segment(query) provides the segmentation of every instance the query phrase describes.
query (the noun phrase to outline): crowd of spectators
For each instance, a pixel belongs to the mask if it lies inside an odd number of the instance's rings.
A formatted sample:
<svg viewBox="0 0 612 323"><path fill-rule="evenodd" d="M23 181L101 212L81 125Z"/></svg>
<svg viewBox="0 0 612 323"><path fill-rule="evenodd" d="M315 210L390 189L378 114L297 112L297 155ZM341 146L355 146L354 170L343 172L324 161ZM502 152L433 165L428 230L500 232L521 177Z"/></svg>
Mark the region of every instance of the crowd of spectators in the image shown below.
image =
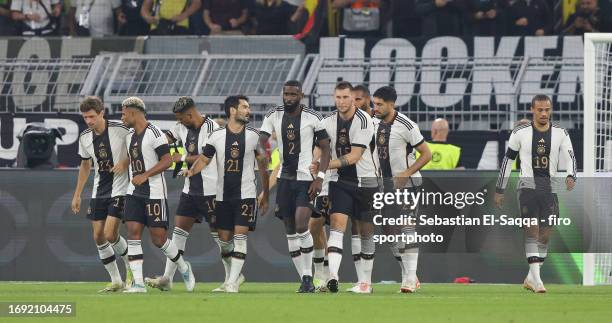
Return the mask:
<svg viewBox="0 0 612 323"><path fill-rule="evenodd" d="M118 35L285 35L298 34L308 22L309 13L303 0L0 0L0 36L20 35L29 36L54 36L63 35L100 37ZM581 35L586 32L612 32L612 0L577 0L575 11L560 25L561 18L554 15L552 7L562 0L318 0L326 10L320 10L326 17L318 17L324 26L318 30L321 36L341 34L363 37L422 37L426 38L446 35L463 37L474 36L517 36L563 34L568 35Z"/></svg>

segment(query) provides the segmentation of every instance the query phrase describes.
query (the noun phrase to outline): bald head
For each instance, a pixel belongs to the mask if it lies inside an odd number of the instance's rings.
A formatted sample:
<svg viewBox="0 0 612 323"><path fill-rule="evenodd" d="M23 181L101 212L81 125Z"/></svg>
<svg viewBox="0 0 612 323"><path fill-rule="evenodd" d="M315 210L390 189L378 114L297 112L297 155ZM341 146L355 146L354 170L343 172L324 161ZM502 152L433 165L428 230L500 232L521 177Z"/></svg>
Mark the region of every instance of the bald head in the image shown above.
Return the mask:
<svg viewBox="0 0 612 323"><path fill-rule="evenodd" d="M448 121L442 118L437 118L439 119L434 120L432 124L431 130L432 138L433 141L446 142L447 140L448 135L449 131L449 126Z"/></svg>

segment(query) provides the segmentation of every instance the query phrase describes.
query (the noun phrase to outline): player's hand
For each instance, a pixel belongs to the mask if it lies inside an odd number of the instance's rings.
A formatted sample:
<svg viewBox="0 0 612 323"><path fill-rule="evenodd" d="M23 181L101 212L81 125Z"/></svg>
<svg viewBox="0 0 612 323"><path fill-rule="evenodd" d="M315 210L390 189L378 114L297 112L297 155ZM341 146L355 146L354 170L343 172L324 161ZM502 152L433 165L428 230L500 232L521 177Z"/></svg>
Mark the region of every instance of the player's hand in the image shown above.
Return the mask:
<svg viewBox="0 0 612 323"><path fill-rule="evenodd" d="M240 25L237 19L233 18L229 20L229 22L232 28L234 28L234 29L240 26Z"/></svg>
<svg viewBox="0 0 612 323"><path fill-rule="evenodd" d="M310 184L310 186L308 192L310 200L313 200L317 197L321 190L322 186L322 179L318 177Z"/></svg>
<svg viewBox="0 0 612 323"><path fill-rule="evenodd" d="M122 163L120 162L113 166L113 168L111 168L111 172L118 175L124 173L127 169L127 164Z"/></svg>
<svg viewBox="0 0 612 323"><path fill-rule="evenodd" d="M209 27L211 34L217 34L221 32L222 31L222 27L220 25L216 24L211 24Z"/></svg>
<svg viewBox="0 0 612 323"><path fill-rule="evenodd" d="M147 17L143 17L145 21L149 24L156 24L160 21L159 20L157 17L151 16L145 16Z"/></svg>
<svg viewBox="0 0 612 323"><path fill-rule="evenodd" d="M146 182L148 179L148 177L144 174L140 174L135 176L134 176L132 180L132 184L136 185L134 186L139 186Z"/></svg>
<svg viewBox="0 0 612 323"><path fill-rule="evenodd" d="M259 215L263 216L267 213L268 207L268 194L267 194L263 192L259 195L258 200L258 208L260 211Z"/></svg>
<svg viewBox="0 0 612 323"><path fill-rule="evenodd" d="M408 182L409 177L398 176L393 178L394 185L394 189L400 189L405 187Z"/></svg>
<svg viewBox="0 0 612 323"><path fill-rule="evenodd" d="M74 214L78 214L80 212L81 198L78 196L74 196L71 203L71 207L72 211Z"/></svg>
<svg viewBox="0 0 612 323"><path fill-rule="evenodd" d="M314 161L310 164L309 169L310 173L315 177L318 175L319 167L319 163L318 161Z"/></svg>
<svg viewBox="0 0 612 323"><path fill-rule="evenodd" d="M32 13L34 14L29 14L29 20L36 22L38 22L42 21L42 17L38 14L36 13Z"/></svg>
<svg viewBox="0 0 612 323"><path fill-rule="evenodd" d="M495 193L495 202L496 206L500 209L503 207L504 201L504 194L500 193Z"/></svg>
<svg viewBox="0 0 612 323"><path fill-rule="evenodd" d="M573 177L569 176L566 179L566 187L568 191L572 191L575 186L575 181Z"/></svg>
<svg viewBox="0 0 612 323"><path fill-rule="evenodd" d="M172 155L171 154L171 158L172 162L176 163L181 162L182 156L180 153L176 153Z"/></svg>

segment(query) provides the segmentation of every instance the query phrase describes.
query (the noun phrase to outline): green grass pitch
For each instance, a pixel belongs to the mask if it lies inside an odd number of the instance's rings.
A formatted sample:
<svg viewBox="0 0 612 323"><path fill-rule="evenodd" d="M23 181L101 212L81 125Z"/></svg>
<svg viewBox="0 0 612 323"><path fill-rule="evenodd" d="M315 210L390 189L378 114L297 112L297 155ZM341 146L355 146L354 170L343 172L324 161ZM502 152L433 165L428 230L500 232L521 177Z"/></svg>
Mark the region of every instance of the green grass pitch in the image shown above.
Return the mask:
<svg viewBox="0 0 612 323"><path fill-rule="evenodd" d="M175 288L171 293L149 289L148 294L98 294L97 290L104 287L104 283L17 283L1 282L0 287L0 302L76 302L76 318L0 318L0 322L148 322L305 322L526 322L612 322L612 286L585 287L573 285L547 285L548 294L534 294L526 291L519 285L483 285L423 284L417 294L398 294L399 285L374 285L374 295L355 295L343 292L339 293L295 294L298 283L244 283L239 294L214 294L209 292L219 284L199 283L194 293L186 293L181 282L175 282ZM351 286L346 282L340 286L342 290Z"/></svg>

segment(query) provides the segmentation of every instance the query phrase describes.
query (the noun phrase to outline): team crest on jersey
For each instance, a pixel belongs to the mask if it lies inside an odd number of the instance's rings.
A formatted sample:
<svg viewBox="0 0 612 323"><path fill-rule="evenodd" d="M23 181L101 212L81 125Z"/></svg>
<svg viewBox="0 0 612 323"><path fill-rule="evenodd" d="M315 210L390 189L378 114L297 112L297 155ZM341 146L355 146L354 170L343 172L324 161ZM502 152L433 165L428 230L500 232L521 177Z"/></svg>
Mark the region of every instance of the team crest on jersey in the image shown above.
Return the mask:
<svg viewBox="0 0 612 323"><path fill-rule="evenodd" d="M540 139L538 143L538 145L536 151L538 155L544 155L546 150L545 149L545 141L544 139Z"/></svg>
<svg viewBox="0 0 612 323"><path fill-rule="evenodd" d="M195 151L195 143L191 142L188 147L187 149L190 154L193 154Z"/></svg>
<svg viewBox="0 0 612 323"><path fill-rule="evenodd" d="M349 143L348 134L347 134L345 129L342 129L339 134L338 142L342 145L346 145Z"/></svg>
<svg viewBox="0 0 612 323"><path fill-rule="evenodd" d="M133 147L132 150L132 157L134 158L138 158L139 154L138 149L137 147Z"/></svg>
<svg viewBox="0 0 612 323"><path fill-rule="evenodd" d="M295 130L293 124L289 124L287 128L287 132L286 135L288 140L292 141L296 138L295 134Z"/></svg>
<svg viewBox="0 0 612 323"><path fill-rule="evenodd" d="M239 157L240 154L239 145L237 141L235 141L230 149L230 153L231 157L235 159Z"/></svg>
<svg viewBox="0 0 612 323"><path fill-rule="evenodd" d="M386 129L381 129L379 133L378 143L381 145L384 145L385 143L385 137L384 135L386 131L384 130Z"/></svg>
<svg viewBox="0 0 612 323"><path fill-rule="evenodd" d="M104 148L100 148L99 152L99 156L103 159L106 159L108 157L108 153L107 152Z"/></svg>

